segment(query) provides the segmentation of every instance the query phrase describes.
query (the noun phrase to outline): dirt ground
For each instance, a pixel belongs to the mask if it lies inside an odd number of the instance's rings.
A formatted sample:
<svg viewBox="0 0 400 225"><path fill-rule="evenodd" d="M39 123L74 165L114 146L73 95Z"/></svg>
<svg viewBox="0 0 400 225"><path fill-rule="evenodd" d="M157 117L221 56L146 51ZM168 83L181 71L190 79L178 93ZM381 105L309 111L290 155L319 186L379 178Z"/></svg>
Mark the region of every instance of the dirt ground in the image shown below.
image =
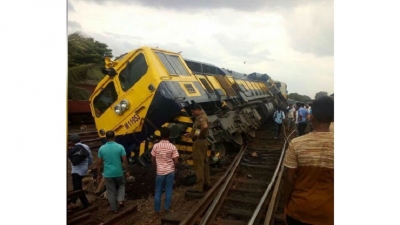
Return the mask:
<svg viewBox="0 0 400 225"><path fill-rule="evenodd" d="M145 167L138 165L133 165L131 169L131 173L135 178L135 182L126 184L126 197L125 208L135 205L138 205L137 212L133 213L132 217L126 220L125 224L153 225L161 224L161 219L154 219L154 203L155 181L155 169L150 166ZM97 187L96 183L92 177L93 173L89 172L89 175L83 179L83 188L89 201L94 205L99 205L99 211L92 213L91 218L96 222L93 224L99 224L115 216L114 214L108 212L109 209L108 202L105 198L94 193ZM200 199L195 199L191 200L185 199L185 192L192 187L190 186L185 186L182 179L185 176L194 172L189 169L183 169L183 167L177 170L178 171L175 177L175 182L171 207L171 213L179 210L181 212L189 212L197 203ZM70 163L67 160L67 184L68 190L72 190L72 184ZM93 159L93 165L88 169L94 171L97 163L97 151L92 151ZM163 209L165 195L162 196L161 208L162 215L166 215ZM81 203L78 199L77 203L78 211ZM77 132L76 127L73 131L72 128L69 133Z"/></svg>
<svg viewBox="0 0 400 225"><path fill-rule="evenodd" d="M161 224L161 219L154 219L154 203L155 181L156 173L154 167L150 166L145 167L137 164L131 166L131 173L135 178L135 182L126 184L125 208L136 205L138 205L137 212L134 212L132 217L126 220L125 224L138 224L142 225L151 224ZM99 224L115 216L114 214L108 212L109 208L107 199L102 195L96 194L94 193L97 188L97 183L93 178L96 172L97 160L97 150L93 151L92 148L93 163L89 168L88 174L83 180L83 188L90 203L99 206L99 211L92 213L91 218L94 220L95 224ZM182 177L194 173L190 168L181 165L176 174L170 213L172 213L177 210L186 210L188 213L192 207L199 201L197 200L185 200L185 192L192 187L190 186L184 186ZM71 165L67 159L67 191L73 190L71 171ZM80 201L77 199L76 209L71 213L67 213L67 215L73 215L74 212L78 212L82 208ZM75 133L79 133L79 127L70 127L69 134ZM163 210L165 196L163 194L161 211L162 215L166 214ZM95 130L94 126L89 126L87 132Z"/></svg>

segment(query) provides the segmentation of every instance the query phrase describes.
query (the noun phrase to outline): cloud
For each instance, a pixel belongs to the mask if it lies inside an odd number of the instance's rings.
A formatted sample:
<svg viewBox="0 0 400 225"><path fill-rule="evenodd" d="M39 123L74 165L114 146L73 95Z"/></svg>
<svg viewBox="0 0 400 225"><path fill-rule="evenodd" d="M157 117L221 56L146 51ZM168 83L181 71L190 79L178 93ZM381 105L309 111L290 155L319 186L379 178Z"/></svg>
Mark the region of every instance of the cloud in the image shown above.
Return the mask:
<svg viewBox="0 0 400 225"><path fill-rule="evenodd" d="M334 53L334 34L333 1L330 0L325 2L316 4L311 4L300 6L286 13L285 17L286 19L286 28L291 39L291 44L294 49L300 52L307 53L312 53L318 56L332 56Z"/></svg>
<svg viewBox="0 0 400 225"><path fill-rule="evenodd" d="M73 4L76 12L69 14L69 31L74 25L73 21L79 21L80 27L86 35L108 45L115 57L143 46L157 47L174 52L181 52L183 58L209 63L221 67L248 74L253 72L268 73L273 79L287 83L289 93L295 92L312 97L319 91L333 92L333 13L332 0L327 2L305 3L301 1L286 8L282 8L273 11L267 10L244 11L220 6L216 9L215 4L206 5L202 8L177 10L176 1L171 1L168 8L162 8L163 2L156 5L157 1L149 1L148 5L144 6L137 1L128 4L121 0L116 3L103 1L100 5L93 1L87 0L70 0ZM231 5L243 3L233 1ZM205 3L183 3L185 4L203 4ZM282 2L281 7L285 6L286 2ZM220 1L215 1L218 6ZM104 16L105 11L109 12Z"/></svg>
<svg viewBox="0 0 400 225"><path fill-rule="evenodd" d="M68 33L72 33L77 31L82 30L82 28L81 24L75 21L69 20L68 21Z"/></svg>
<svg viewBox="0 0 400 225"><path fill-rule="evenodd" d="M159 8L173 9L178 10L187 10L210 9L218 9L225 8L234 9L238 11L257 11L263 9L290 8L307 2L321 2L325 0L267 0L269 1L261 0L254 0L250 1L238 0L205 0L199 1L177 0L167 0L169 1L161 0L99 0L80 0L83 1L91 1L100 4L104 4L108 2L117 2L122 4L139 3L144 6Z"/></svg>
<svg viewBox="0 0 400 225"><path fill-rule="evenodd" d="M68 12L75 12L75 10L71 2L69 1L67 1L67 4Z"/></svg>

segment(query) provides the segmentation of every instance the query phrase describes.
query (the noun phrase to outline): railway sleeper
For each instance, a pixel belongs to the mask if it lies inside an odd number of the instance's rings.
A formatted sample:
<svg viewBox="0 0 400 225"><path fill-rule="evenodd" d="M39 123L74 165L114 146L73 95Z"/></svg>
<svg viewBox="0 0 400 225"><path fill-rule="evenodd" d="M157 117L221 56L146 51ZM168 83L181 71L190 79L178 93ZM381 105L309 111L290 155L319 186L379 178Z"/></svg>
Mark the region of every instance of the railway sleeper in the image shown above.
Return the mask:
<svg viewBox="0 0 400 225"><path fill-rule="evenodd" d="M270 175L271 173L272 172L268 173L260 171L248 171L243 173L243 177L247 177L248 179L264 181L265 182L267 182L266 177L273 177Z"/></svg>
<svg viewBox="0 0 400 225"><path fill-rule="evenodd" d="M82 215L74 218L67 221L67 225L75 225L86 224L90 224L87 222L91 221L90 219L91 215L90 213L86 213Z"/></svg>
<svg viewBox="0 0 400 225"><path fill-rule="evenodd" d="M247 224L247 220L249 220L253 214L253 210L244 209L238 208L231 208L225 211L231 216L236 218L237 220L235 221L240 221L245 223L246 224ZM260 218L261 221L264 221L265 217L265 213L261 213ZM256 222L255 224L257 224Z"/></svg>
<svg viewBox="0 0 400 225"><path fill-rule="evenodd" d="M237 202L242 203L254 204L257 205L259 203L260 199L261 198L255 198L249 197L243 198L243 196L241 196L229 195L225 200Z"/></svg>
<svg viewBox="0 0 400 225"><path fill-rule="evenodd" d="M109 225L120 224L124 223L124 221L133 216L132 213L137 211L137 209L138 205L135 205L128 208L121 212L120 212L108 220L100 224L103 225Z"/></svg>
<svg viewBox="0 0 400 225"><path fill-rule="evenodd" d="M230 191L238 192L251 193L262 193L260 194L264 193L265 190L263 189L246 188L231 188Z"/></svg>
<svg viewBox="0 0 400 225"><path fill-rule="evenodd" d="M86 208L86 209L75 212L72 213L67 216L69 221L70 220L76 218L87 213L91 213L97 211L98 211L99 208L98 205L93 205L93 206Z"/></svg>
<svg viewBox="0 0 400 225"><path fill-rule="evenodd" d="M269 181L265 180L246 179L240 178L236 178L234 181L235 184L243 183L244 184L250 184L254 185L267 186L269 183Z"/></svg>
<svg viewBox="0 0 400 225"><path fill-rule="evenodd" d="M244 221L237 220L227 219L219 219L217 223L219 225L247 225L248 223Z"/></svg>

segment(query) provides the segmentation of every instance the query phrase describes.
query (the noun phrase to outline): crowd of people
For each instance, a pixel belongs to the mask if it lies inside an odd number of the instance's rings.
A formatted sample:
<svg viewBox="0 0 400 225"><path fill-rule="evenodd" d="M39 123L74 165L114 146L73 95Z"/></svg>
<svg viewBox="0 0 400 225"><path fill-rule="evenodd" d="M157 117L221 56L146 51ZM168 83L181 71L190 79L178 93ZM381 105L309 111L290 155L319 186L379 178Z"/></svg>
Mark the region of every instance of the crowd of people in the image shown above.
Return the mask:
<svg viewBox="0 0 400 225"><path fill-rule="evenodd" d="M284 185L285 213L285 220L288 225L303 224L324 224L329 225L333 224L333 165L334 145L333 134L334 106L333 99L326 97L320 97L314 101L311 108L311 104L298 103L291 105L284 111L279 107L273 114L274 126L274 139L281 138L282 128L286 123L286 131L296 130L297 137L290 141L284 163L287 175ZM125 186L126 178L130 177L128 163L124 147L114 141L115 135L114 131L106 131L107 142L98 150L97 180L100 185L104 182L107 192L107 197L111 213L117 213L124 206L125 196ZM170 142L170 129L163 126L160 130L162 140L154 145L151 152L152 162L156 170L154 205L155 216L159 217L161 209L161 197L164 189L165 195L164 211L170 210L173 192L174 179L179 157L178 151L175 145ZM208 144L207 137L209 130L208 117L199 104L191 104L191 112L196 118L190 133L186 133L184 136L193 140L193 164L196 177L196 182L188 192L195 193L203 193L211 188L207 150ZM93 158L88 146L80 142L79 135L74 134L70 138L74 145L68 152L68 157L71 161L73 184L74 190L82 190L82 178L88 173L88 167L92 164ZM80 200L84 207L89 207L90 204L85 195L81 195ZM77 199L73 199L68 205L68 209L73 208ZM78 160L78 156L85 159Z"/></svg>

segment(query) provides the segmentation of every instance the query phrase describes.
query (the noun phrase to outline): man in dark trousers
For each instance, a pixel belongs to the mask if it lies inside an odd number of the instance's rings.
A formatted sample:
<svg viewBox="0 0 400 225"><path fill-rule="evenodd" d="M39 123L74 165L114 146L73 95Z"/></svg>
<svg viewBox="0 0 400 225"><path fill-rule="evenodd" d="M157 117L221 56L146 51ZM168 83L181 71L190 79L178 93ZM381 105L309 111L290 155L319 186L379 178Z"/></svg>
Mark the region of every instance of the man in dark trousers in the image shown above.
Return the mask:
<svg viewBox="0 0 400 225"><path fill-rule="evenodd" d="M202 109L200 105L196 103L191 105L191 111L192 115L196 117L191 133L186 133L184 137L190 137L193 141L193 151L192 149L194 169L196 176L196 182L193 188L188 192L200 193L211 186L210 180L208 159L207 158L207 153L208 143L207 138L209 130L208 121L207 115Z"/></svg>
<svg viewBox="0 0 400 225"><path fill-rule="evenodd" d="M297 101L296 106L298 115L297 119L298 127L298 136L301 136L305 134L305 130L307 125L306 120L307 120L308 110L302 106L304 106L305 105Z"/></svg>
<svg viewBox="0 0 400 225"><path fill-rule="evenodd" d="M118 209L124 206L125 191L125 187L124 168L125 167L127 177L130 177L128 164L124 147L114 141L115 137L114 131L106 131L106 137L107 141L98 151L98 182L100 183L102 175L101 171L104 163L104 169L103 174L107 191L107 197L111 208L111 212L118 213Z"/></svg>
<svg viewBox="0 0 400 225"><path fill-rule="evenodd" d="M73 190L82 190L82 180L88 172L88 168L92 163L93 158L92 155L90 148L86 145L81 143L79 134L74 134L70 136L71 143L72 141L73 147L68 151L73 151L77 148L79 148L83 151L87 151L89 153L88 154L87 158L83 160L83 161L76 165L71 164L71 170L73 186ZM86 208L90 206L89 202L85 194L81 195L79 198L84 208ZM68 208L70 210L72 210L75 205L76 201L76 198L73 198Z"/></svg>
<svg viewBox="0 0 400 225"><path fill-rule="evenodd" d="M277 110L276 110L273 115L274 121L274 138L276 139L280 137L281 130L282 124L285 118L285 114L284 113L279 106L278 108L277 106Z"/></svg>

